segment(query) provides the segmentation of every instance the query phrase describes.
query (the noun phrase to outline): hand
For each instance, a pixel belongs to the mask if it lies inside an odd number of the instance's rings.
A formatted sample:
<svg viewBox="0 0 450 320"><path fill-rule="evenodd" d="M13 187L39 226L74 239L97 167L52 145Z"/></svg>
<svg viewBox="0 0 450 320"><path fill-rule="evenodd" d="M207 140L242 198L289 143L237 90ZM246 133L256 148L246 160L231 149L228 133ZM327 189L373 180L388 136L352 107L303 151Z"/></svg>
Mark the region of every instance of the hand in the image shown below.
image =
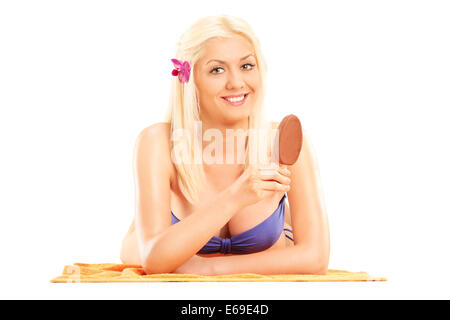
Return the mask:
<svg viewBox="0 0 450 320"><path fill-rule="evenodd" d="M173 273L185 274L208 275L214 275L212 264L210 258L203 257L196 255L194 255L182 265L176 269Z"/></svg>
<svg viewBox="0 0 450 320"><path fill-rule="evenodd" d="M230 187L236 199L240 203L242 207L248 206L258 202L272 195L276 192L286 192L290 190L290 171L288 170L286 165L279 166L273 162L270 166L262 167L255 167L251 166L244 171L241 175Z"/></svg>

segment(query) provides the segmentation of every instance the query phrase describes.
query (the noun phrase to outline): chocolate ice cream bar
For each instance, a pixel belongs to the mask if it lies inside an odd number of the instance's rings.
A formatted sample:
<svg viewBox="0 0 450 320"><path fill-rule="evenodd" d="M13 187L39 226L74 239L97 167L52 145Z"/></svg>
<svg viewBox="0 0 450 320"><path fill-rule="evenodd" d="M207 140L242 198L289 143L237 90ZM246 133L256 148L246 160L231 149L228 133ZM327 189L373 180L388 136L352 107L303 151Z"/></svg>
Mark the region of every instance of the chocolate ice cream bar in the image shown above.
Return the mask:
<svg viewBox="0 0 450 320"><path fill-rule="evenodd" d="M277 137L278 139L279 157L279 164L290 165L294 164L297 160L299 156L302 146L303 138L302 129L300 121L297 116L291 114L284 117L280 123L278 127Z"/></svg>

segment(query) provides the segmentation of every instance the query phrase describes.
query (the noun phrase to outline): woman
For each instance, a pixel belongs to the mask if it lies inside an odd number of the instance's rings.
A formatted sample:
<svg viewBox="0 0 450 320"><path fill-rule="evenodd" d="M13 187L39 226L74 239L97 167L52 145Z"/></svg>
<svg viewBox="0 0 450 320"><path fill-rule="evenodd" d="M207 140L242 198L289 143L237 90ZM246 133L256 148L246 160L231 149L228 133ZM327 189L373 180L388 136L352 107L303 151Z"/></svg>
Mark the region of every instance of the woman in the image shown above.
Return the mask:
<svg viewBox="0 0 450 320"><path fill-rule="evenodd" d="M167 122L157 123L145 128L138 137L135 150L136 217L122 243L121 259L124 264L141 264L147 274L172 272L211 275L241 273L276 274L323 274L327 272L329 256L329 232L326 212L321 198L316 164L313 158L310 144L305 136L301 153L296 163L290 166L280 166L274 161L270 139L261 138L261 133L278 127L278 123L272 122L267 127L263 111L264 83L266 68L258 40L247 23L239 18L224 15L199 19L179 40L172 87L170 105ZM246 132L244 149L238 147L227 133L231 129L235 132ZM208 142L212 131L216 138L214 148ZM266 155L269 162L260 160L260 154Z"/></svg>

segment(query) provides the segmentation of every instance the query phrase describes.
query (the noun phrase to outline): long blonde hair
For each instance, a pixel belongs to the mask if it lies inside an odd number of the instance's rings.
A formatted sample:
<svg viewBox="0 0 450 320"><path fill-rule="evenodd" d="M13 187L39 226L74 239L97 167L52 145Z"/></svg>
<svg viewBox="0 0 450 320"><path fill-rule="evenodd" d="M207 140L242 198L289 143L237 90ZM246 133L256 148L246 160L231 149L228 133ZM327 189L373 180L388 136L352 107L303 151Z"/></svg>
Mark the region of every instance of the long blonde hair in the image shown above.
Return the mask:
<svg viewBox="0 0 450 320"><path fill-rule="evenodd" d="M261 132L260 130L269 126L266 120L263 103L265 92L265 78L267 70L267 66L261 51L260 42L247 22L240 18L227 15L209 16L200 19L191 26L181 37L177 45L176 59L189 62L191 66L190 79L187 83L181 83L177 77L172 77L169 105L165 120L171 124L171 156L177 171L177 180L180 190L188 201L193 204L199 200L199 194L205 185L205 175L202 164L195 163L194 155L202 154L202 144L201 129L199 135L195 136L194 126L196 121L200 121L200 109L194 78L194 66L200 57L205 41L212 38L229 38L235 35L240 35L247 39L253 46L261 83L261 90L258 95L258 99L249 117L248 129L252 132ZM245 151L245 169L252 165L254 161L250 163L250 159L260 159L259 154L266 152L268 146L267 141L254 134L249 134L248 141ZM179 154L173 152L174 148L174 133L181 131L190 133L182 136L177 144L178 149L184 150L184 156L188 156L188 161L181 160Z"/></svg>

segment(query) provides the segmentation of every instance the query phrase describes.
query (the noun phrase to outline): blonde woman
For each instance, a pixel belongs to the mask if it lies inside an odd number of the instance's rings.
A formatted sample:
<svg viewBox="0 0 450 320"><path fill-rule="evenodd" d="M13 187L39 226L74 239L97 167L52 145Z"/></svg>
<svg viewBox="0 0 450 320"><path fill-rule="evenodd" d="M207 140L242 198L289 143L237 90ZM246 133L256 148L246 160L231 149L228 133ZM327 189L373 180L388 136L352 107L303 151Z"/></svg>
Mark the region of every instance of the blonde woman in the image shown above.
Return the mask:
<svg viewBox="0 0 450 320"><path fill-rule="evenodd" d="M240 18L222 15L202 18L189 28L181 37L175 59L167 121L150 125L139 134L135 147L134 162L136 189L136 208L135 217L122 243L121 259L124 264L141 264L147 274L162 273L185 273L207 275L246 273L271 274L323 274L327 272L329 257L329 233L327 217L321 196L316 165L308 138L304 136L303 148L297 162L290 166L281 166L273 161L272 132L278 127L278 123L265 120L263 108L266 67L259 42L249 25ZM245 133L242 146L234 143L241 132Z"/></svg>

